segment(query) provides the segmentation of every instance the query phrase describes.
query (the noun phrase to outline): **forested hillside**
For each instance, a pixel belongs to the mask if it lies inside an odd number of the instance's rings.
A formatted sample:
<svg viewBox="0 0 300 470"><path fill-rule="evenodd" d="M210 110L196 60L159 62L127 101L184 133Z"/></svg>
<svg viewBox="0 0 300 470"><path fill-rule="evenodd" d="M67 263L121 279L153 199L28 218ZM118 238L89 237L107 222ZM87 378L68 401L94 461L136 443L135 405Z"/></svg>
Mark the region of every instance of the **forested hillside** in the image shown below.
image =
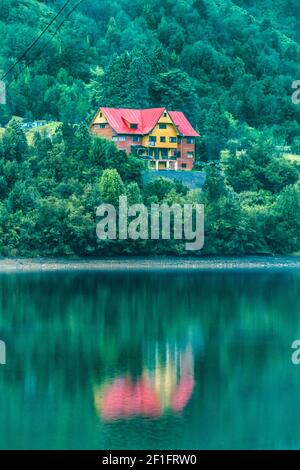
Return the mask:
<svg viewBox="0 0 300 470"><path fill-rule="evenodd" d="M224 119L213 123L213 127L220 126L226 137L230 137L231 127L245 123L256 128L271 130L279 142L291 144L299 134L300 108L291 103L291 83L300 77L300 6L297 0L153 0L84 0L56 32L61 21L77 2L72 0L67 8L42 39L7 78L7 83L11 82L8 91L8 106L0 109L0 119L3 125L13 115L38 119L42 118L72 122L80 122L89 119L99 104L118 106L165 106L184 111L202 134L209 131L208 113L216 102L221 104L219 110ZM61 7L65 0L0 0L0 69L7 70Z"/></svg>
<svg viewBox="0 0 300 470"><path fill-rule="evenodd" d="M8 93L6 106L0 105L0 123L3 127L0 136L0 256L57 256L61 255L100 256L126 254L184 254L183 244L176 241L98 241L96 235L96 207L103 202L117 203L119 195L127 195L129 203L143 202L148 208L153 203L203 203L205 207L205 243L200 255L300 254L300 174L299 155L281 156L278 146L291 145L293 153L300 153L300 106L291 103L292 82L300 78L300 9L298 0L139 0L83 0L72 13L77 0L71 0L62 15L5 79ZM181 185L161 178L147 185L142 185L141 172L144 162L117 150L112 142L91 136L87 126L99 105L138 107L163 106L184 112L201 135L197 147L196 169L204 169L208 177L203 190L189 190ZM6 72L61 8L66 0L0 0L0 69ZM41 132L26 138L18 118L52 120L52 135Z"/></svg>

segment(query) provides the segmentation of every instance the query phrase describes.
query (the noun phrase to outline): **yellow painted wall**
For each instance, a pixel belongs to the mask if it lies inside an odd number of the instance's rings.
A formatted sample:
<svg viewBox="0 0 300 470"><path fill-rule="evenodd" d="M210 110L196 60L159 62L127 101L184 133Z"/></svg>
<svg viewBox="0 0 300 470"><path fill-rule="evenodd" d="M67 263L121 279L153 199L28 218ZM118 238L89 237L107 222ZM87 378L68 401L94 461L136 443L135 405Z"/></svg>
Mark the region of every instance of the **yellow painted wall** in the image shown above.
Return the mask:
<svg viewBox="0 0 300 470"><path fill-rule="evenodd" d="M155 127L149 135L143 137L142 141L142 145L146 147L155 148L160 148L177 149L177 142L171 143L170 141L170 137L178 137L178 132L170 117L168 113L166 113L166 117L162 116ZM156 142L149 146L149 136L156 136ZM163 123L167 125L167 129L160 129L159 126L160 123ZM159 137L165 137L167 142L161 142Z"/></svg>
<svg viewBox="0 0 300 470"><path fill-rule="evenodd" d="M93 122L93 124L98 124L107 123L107 119L105 117L103 113L102 112L102 117L99 115L101 115L101 111L99 111L96 116Z"/></svg>

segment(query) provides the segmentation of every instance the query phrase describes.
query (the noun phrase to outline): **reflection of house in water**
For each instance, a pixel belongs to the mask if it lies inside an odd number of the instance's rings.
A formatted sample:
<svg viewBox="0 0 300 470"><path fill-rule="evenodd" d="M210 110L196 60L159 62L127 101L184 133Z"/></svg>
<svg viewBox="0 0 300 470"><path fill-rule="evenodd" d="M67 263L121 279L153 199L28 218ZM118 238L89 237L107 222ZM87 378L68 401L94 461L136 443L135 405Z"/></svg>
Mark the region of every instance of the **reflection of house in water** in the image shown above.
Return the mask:
<svg viewBox="0 0 300 470"><path fill-rule="evenodd" d="M168 346L167 346L163 354L157 350L155 354L154 364L145 366L140 378L135 381L129 376L121 376L94 388L94 397L96 409L103 419L107 420L118 419L125 419L134 416L154 417L162 415L165 411L170 410L176 412L181 411L185 406L191 397L194 386L194 364L192 350L190 346L184 351L178 351L177 347L172 348L172 354Z"/></svg>

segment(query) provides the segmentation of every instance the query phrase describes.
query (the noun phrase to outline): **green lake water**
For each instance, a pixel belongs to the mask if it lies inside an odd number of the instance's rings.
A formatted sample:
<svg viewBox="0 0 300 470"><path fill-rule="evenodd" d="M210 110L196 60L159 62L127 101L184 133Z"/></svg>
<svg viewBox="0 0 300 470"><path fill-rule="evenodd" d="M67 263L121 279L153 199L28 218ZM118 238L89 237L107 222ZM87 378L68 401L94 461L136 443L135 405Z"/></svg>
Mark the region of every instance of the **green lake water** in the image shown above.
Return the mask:
<svg viewBox="0 0 300 470"><path fill-rule="evenodd" d="M291 363L291 343L300 337L300 270L266 270L262 271L208 271L190 273L158 272L112 273L80 272L0 274L0 339L6 342L6 365L0 365L0 449L291 449L300 448L300 367Z"/></svg>

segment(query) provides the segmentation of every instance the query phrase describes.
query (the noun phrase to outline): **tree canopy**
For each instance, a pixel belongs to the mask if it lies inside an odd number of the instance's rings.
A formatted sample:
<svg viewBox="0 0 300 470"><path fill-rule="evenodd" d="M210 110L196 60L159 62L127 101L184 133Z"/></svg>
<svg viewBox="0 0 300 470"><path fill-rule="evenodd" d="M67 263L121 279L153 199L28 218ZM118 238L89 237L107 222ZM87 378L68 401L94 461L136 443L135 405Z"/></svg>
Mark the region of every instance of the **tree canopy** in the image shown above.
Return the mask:
<svg viewBox="0 0 300 470"><path fill-rule="evenodd" d="M0 148L0 255L95 255L123 253L183 253L177 240L160 242L139 240L130 245L125 241L108 244L95 239L95 209L101 202L116 201L121 193L132 203L204 203L206 208L206 233L203 254L225 254L292 253L300 251L299 228L299 163L290 161L278 153L277 148L288 145L299 154L300 107L292 103L292 84L297 78L300 55L300 10L297 0L260 1L248 0L124 0L86 0L60 25L75 3L71 2L63 15L7 76L7 106L0 105ZM144 107L161 106L183 111L200 134L195 169L204 170L208 176L203 190L190 191L179 184L161 179L143 186L141 175L143 161L116 149L112 142L90 136L88 125L100 105L105 106ZM0 0L0 70L7 71L61 8L63 0ZM30 142L22 130L19 118L58 121L58 128L52 136L37 132Z"/></svg>
<svg viewBox="0 0 300 470"><path fill-rule="evenodd" d="M292 84L297 78L300 55L300 11L296 0L277 0L276 5L270 0L181 0L176 2L168 0L150 0L146 3L142 0L102 0L98 2L85 0L56 32L59 21L54 23L41 40L26 56L8 77L8 107L0 107L0 121L3 125L14 115L32 119L48 119L78 123L90 119L99 105L140 107L165 106L183 111L191 119L194 126L204 135L212 122L216 102L221 103L224 114L216 130L224 136L226 130L226 115L241 123L260 129L271 128L274 136L290 145L299 136L300 108L291 103ZM61 0L21 0L16 3L11 0L0 0L0 69L6 71L32 42L62 5ZM215 147L211 133L207 138L213 151Z"/></svg>

